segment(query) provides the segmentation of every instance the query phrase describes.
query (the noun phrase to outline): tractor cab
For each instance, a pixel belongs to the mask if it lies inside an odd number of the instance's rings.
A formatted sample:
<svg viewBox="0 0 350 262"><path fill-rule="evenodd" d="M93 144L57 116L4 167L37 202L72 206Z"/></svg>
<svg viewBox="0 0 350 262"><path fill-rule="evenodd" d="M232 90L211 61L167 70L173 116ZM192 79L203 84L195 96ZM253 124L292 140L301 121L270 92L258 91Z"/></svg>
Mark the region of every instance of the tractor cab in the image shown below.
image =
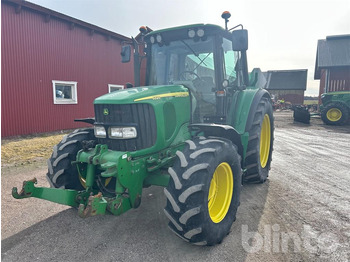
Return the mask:
<svg viewBox="0 0 350 262"><path fill-rule="evenodd" d="M247 80L248 78L246 58L245 52L247 48L247 31L242 29L231 32L219 26L207 24L197 24L149 32L145 32L143 39L144 52L147 59L146 82L146 86L165 85L182 85L189 89L191 95L192 117L192 123L225 123L228 110L228 99L234 90L242 90L248 85ZM136 69L135 75L139 74L140 70Z"/></svg>
<svg viewBox="0 0 350 262"><path fill-rule="evenodd" d="M210 121L213 116L224 116L223 106L223 98L229 83L233 84L237 82L237 75L235 69L239 54L232 49L232 42L230 38L230 34L226 35L224 30L220 27L209 25L193 25L180 28L176 28L172 30L151 32L146 38L147 47L146 51L148 59L146 79L148 85L168 85L179 84L183 85L189 89L192 100L192 122L203 122Z"/></svg>

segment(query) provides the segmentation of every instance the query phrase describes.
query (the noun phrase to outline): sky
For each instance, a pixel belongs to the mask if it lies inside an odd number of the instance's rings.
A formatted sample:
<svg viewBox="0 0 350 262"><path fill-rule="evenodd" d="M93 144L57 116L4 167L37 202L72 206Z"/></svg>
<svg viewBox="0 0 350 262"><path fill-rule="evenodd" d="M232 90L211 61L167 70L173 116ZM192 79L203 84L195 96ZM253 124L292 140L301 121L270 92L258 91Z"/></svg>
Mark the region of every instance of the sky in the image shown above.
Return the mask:
<svg viewBox="0 0 350 262"><path fill-rule="evenodd" d="M314 80L314 72L318 39L324 39L330 35L350 34L350 0L276 0L272 1L244 0L129 0L29 0L34 3L78 19L129 37L137 35L140 26L145 25L155 30L182 25L200 23L207 23L220 25L224 28L224 21L221 17L222 11L230 11L231 15L229 28L233 27L238 24L242 24L249 33L248 66L250 71L254 68L259 68L263 71L276 70L308 69L308 77L306 95L318 96L319 80Z"/></svg>

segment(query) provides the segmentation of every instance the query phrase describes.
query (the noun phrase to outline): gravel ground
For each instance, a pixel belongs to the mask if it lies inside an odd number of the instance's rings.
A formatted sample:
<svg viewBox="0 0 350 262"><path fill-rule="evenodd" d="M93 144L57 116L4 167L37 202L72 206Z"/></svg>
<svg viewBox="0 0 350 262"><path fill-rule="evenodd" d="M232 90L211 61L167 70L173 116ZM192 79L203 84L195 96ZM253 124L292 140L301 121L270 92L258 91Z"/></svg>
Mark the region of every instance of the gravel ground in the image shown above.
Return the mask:
<svg viewBox="0 0 350 262"><path fill-rule="evenodd" d="M320 119L312 119L311 125L293 122L291 112L275 112L276 124L274 153L269 180L263 185L244 185L242 189L241 202L236 221L231 228L231 232L220 245L212 247L200 247L189 245L171 233L167 227L167 220L162 210L166 203L162 188L154 187L145 189L141 206L118 217L108 216L101 216L84 219L79 218L75 209L37 199L15 200L10 195L12 186L20 187L22 182L37 176L40 186L48 186L45 177L46 170L45 162L41 160L29 165L18 167L2 167L1 184L1 215L2 261L142 261L350 261L350 157L350 126L332 127L323 125Z"/></svg>

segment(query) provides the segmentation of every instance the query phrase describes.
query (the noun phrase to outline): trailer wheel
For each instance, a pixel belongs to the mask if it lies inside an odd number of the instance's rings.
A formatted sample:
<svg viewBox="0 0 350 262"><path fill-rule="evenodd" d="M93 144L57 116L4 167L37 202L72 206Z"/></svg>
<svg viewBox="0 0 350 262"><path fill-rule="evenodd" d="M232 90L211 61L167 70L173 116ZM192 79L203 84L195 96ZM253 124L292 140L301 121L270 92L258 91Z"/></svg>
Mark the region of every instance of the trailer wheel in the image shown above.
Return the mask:
<svg viewBox="0 0 350 262"><path fill-rule="evenodd" d="M245 160L245 164L246 172L243 178L245 182L252 183L262 183L266 181L270 167L272 158L273 145L274 135L274 122L272 106L270 102L266 98L262 98L259 103L256 111L254 115L253 123L251 128L249 131L249 138L246 156Z"/></svg>
<svg viewBox="0 0 350 262"><path fill-rule="evenodd" d="M84 178L80 176L78 170L76 166L70 163L76 159L77 152L82 149L82 141L96 140L93 129L89 128L83 129L77 129L72 133L65 136L60 143L53 147L53 152L51 157L48 161L48 168L47 179L49 182L51 187L56 188L72 189L76 190L80 190L84 189Z"/></svg>
<svg viewBox="0 0 350 262"><path fill-rule="evenodd" d="M173 166L168 171L171 177L168 187L164 189L165 194L167 198L167 204L164 211L169 220L169 228L179 237L188 242L198 245L214 245L221 242L229 232L232 224L236 218L236 214L239 203L241 184L241 173L240 157L237 152L237 148L229 141L211 137L207 139L194 138L196 139L186 141L186 145L183 152L177 151L177 158Z"/></svg>
<svg viewBox="0 0 350 262"><path fill-rule="evenodd" d="M349 111L346 106L340 103L331 103L327 105L326 105L322 111L321 113L321 117L324 123L330 125L342 125L349 117Z"/></svg>

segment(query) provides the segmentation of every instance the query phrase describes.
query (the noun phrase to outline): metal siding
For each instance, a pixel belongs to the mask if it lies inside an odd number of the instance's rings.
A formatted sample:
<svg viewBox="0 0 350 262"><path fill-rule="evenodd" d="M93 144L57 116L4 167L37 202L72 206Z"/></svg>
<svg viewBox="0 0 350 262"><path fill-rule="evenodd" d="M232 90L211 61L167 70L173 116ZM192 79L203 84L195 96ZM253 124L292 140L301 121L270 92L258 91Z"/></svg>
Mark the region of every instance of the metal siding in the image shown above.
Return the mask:
<svg viewBox="0 0 350 262"><path fill-rule="evenodd" d="M348 68L330 68L329 88L328 92L341 91L350 91L350 67L346 67Z"/></svg>
<svg viewBox="0 0 350 262"><path fill-rule="evenodd" d="M268 71L269 77L268 75L268 80L266 88L268 90L306 90L307 78L307 71L308 70L305 69L301 70L282 70Z"/></svg>
<svg viewBox="0 0 350 262"><path fill-rule="evenodd" d="M317 68L322 68L338 66L350 66L350 35L344 35L343 38L334 38L334 39L327 37L327 40L319 40L317 48L318 61Z"/></svg>
<svg viewBox="0 0 350 262"><path fill-rule="evenodd" d="M88 29L76 25L72 31L67 22L53 18L48 22L44 22L44 15L22 8L20 13L16 15L14 6L2 2L1 45L2 64L1 71L2 75L1 79L2 93L1 103L2 113L2 137L53 131L81 127L83 123L75 123L73 119L93 116L93 99L108 92L108 84L122 84L133 81L133 63L122 64L120 55L121 47L120 41L113 38L107 41L105 36L98 33L91 35ZM53 104L52 80L77 81L77 90L78 104L66 105L57 105Z"/></svg>

